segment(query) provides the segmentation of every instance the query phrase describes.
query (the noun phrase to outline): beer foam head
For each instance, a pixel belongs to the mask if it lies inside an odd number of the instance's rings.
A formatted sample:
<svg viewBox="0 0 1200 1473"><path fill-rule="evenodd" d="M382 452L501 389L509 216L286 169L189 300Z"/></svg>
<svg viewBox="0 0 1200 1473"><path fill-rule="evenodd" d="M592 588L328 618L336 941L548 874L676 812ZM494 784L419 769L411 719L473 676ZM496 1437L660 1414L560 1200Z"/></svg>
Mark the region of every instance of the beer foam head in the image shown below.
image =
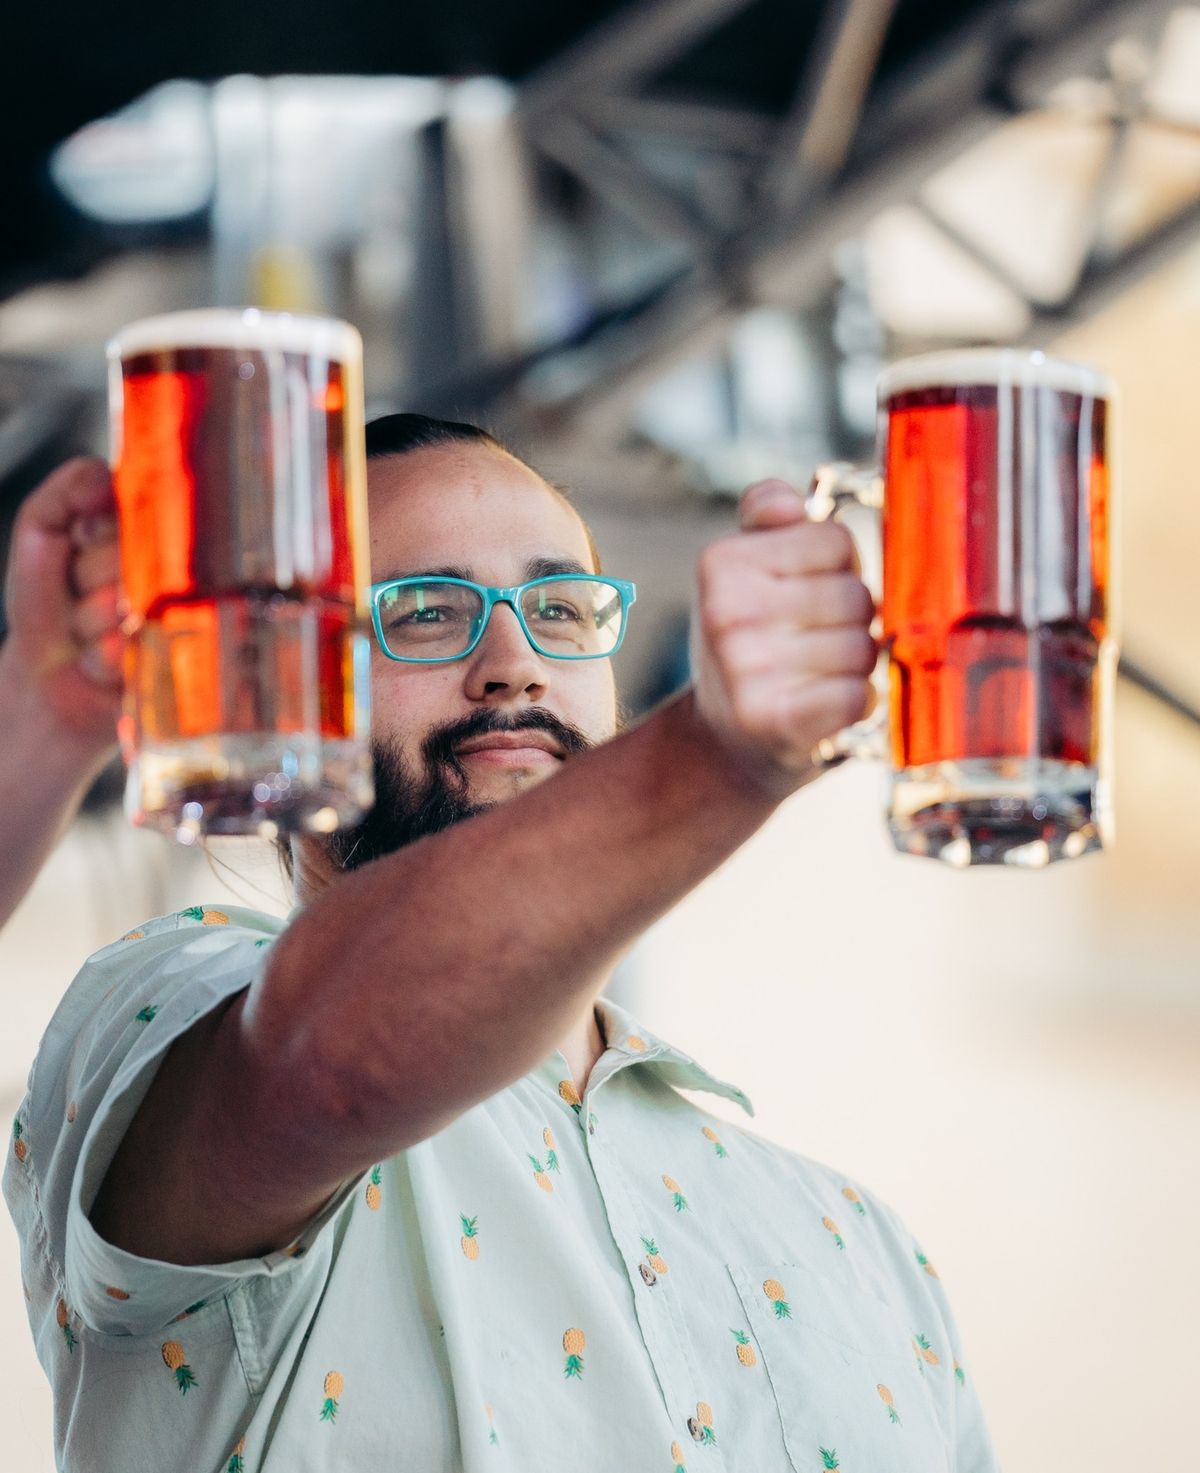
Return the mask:
<svg viewBox="0 0 1200 1473"><path fill-rule="evenodd" d="M228 348L308 354L339 362L362 357L361 335L349 323L336 319L247 308L191 310L165 314L137 321L119 330L106 346L110 359L123 359L142 353L187 348Z"/></svg>
<svg viewBox="0 0 1200 1473"><path fill-rule="evenodd" d="M1114 385L1108 376L1089 366L1051 357L1040 351L1006 347L940 351L903 360L886 368L879 378L878 395L881 404L901 393L958 386L1043 387L1084 397L1110 399L1114 394Z"/></svg>

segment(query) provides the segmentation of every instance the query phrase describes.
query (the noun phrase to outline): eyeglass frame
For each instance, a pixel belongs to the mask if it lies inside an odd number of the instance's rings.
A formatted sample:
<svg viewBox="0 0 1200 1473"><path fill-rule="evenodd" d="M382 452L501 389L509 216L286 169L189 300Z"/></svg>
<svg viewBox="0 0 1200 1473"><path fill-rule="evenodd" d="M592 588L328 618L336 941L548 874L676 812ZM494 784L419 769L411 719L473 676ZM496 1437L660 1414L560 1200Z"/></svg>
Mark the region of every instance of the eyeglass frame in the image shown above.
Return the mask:
<svg viewBox="0 0 1200 1473"><path fill-rule="evenodd" d="M489 626L492 613L497 604L506 603L511 608L530 647L541 657L561 661L577 661L611 658L621 649L628 625L629 612L637 597L635 583L601 574L564 573L548 575L509 587L483 585L461 578L426 574L388 580L368 586L372 625L378 647L388 659L401 663L422 664L447 664L466 658L477 648ZM383 629L380 608L382 597L390 590L421 585L448 585L469 588L481 596L483 607L477 632L464 650L452 656L424 657L396 655L389 649ZM543 649L533 637L520 606L519 597L531 588L547 584L582 581L602 584L616 590L621 600L621 625L616 642L611 650L596 654L567 655L551 653Z"/></svg>

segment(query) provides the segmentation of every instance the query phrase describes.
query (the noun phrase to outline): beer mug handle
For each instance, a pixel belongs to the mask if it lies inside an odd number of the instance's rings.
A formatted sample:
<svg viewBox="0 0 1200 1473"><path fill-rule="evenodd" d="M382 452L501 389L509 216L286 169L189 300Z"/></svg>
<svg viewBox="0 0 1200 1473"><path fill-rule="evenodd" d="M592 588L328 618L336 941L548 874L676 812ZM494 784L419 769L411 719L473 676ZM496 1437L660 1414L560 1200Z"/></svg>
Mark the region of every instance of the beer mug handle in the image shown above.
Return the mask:
<svg viewBox="0 0 1200 1473"><path fill-rule="evenodd" d="M820 465L815 470L805 500L806 513L813 521L824 521L835 515L846 505L859 505L879 515L883 506L883 478L878 468L857 466L849 462L832 462ZM877 708L868 718L819 741L809 759L816 770L830 770L850 758L887 760L887 655L881 650L873 678L877 694Z"/></svg>

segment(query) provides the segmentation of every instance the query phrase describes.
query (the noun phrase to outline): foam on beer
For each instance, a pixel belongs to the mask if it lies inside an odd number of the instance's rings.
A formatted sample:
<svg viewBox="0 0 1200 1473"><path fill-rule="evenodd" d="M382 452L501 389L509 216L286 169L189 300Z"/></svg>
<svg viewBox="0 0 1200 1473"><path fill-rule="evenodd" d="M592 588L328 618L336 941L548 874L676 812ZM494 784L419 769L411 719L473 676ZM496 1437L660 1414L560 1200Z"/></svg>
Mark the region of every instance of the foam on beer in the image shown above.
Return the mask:
<svg viewBox="0 0 1200 1473"><path fill-rule="evenodd" d="M1011 348L983 348L934 352L905 360L884 370L879 379L878 396L882 403L899 394L934 388L961 386L1038 386L1090 398L1112 398L1115 388L1108 376L1089 366L1049 357L1039 351Z"/></svg>
<svg viewBox="0 0 1200 1473"><path fill-rule="evenodd" d="M361 354L361 337L351 325L338 319L249 309L203 309L170 313L137 321L119 331L108 344L109 358L127 358L141 353L193 347L240 349L309 354L339 362Z"/></svg>

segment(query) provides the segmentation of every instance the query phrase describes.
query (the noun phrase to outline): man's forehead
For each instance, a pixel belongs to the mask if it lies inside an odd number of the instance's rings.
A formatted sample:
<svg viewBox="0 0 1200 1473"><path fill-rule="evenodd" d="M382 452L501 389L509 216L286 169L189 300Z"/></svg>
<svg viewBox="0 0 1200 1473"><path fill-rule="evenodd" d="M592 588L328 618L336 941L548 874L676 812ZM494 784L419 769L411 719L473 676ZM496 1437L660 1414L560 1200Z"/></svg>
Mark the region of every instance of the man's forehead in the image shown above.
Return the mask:
<svg viewBox="0 0 1200 1473"><path fill-rule="evenodd" d="M375 571L373 575L378 583L406 577L426 577L458 579L470 582L486 582L490 574L486 569L471 563L456 563L448 562L435 565L418 565L405 563ZM575 558L549 555L538 555L527 559L519 566L521 582L559 575L588 574L594 571Z"/></svg>
<svg viewBox="0 0 1200 1473"><path fill-rule="evenodd" d="M519 460L488 447L453 445L371 460L368 467L373 579L428 573L469 577L474 581L546 576L553 572L593 571L593 551L583 519L559 492Z"/></svg>

